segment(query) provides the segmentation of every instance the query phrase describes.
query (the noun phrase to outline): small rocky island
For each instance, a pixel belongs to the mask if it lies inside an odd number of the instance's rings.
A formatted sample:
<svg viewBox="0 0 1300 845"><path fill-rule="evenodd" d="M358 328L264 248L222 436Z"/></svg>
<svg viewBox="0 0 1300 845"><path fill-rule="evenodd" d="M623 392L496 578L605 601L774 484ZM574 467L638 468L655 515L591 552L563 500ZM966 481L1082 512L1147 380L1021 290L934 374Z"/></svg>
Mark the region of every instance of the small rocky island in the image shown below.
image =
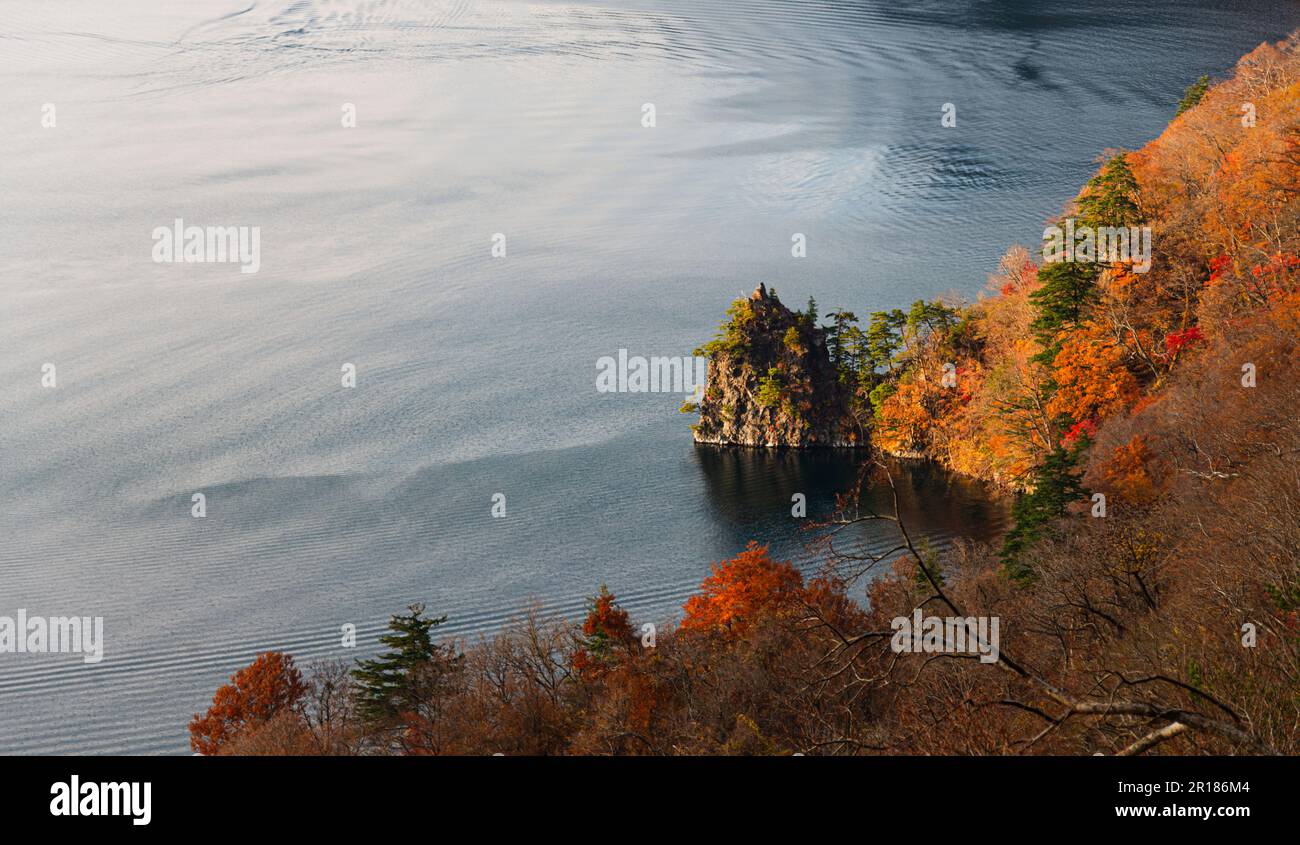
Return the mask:
<svg viewBox="0 0 1300 845"><path fill-rule="evenodd" d="M700 421L692 427L697 443L767 447L867 447L870 414L854 414L853 386L843 380L827 339L835 340L834 330L818 326L815 302L801 313L782 305L774 290L761 285L747 298L735 299L717 337L694 353L708 358L707 387L700 403L683 406L683 412L699 411Z"/></svg>

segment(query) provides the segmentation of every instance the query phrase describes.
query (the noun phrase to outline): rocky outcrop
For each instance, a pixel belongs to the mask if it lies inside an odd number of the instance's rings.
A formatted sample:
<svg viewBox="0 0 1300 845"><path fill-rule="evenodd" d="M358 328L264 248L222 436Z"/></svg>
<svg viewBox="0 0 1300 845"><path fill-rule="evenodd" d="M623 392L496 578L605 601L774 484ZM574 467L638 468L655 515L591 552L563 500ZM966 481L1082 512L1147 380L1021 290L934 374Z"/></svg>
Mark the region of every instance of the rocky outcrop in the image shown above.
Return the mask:
<svg viewBox="0 0 1300 845"><path fill-rule="evenodd" d="M699 406L700 420L693 428L696 443L774 447L856 447L868 445L867 429L850 414L849 391L842 385L828 351L825 330L817 326L811 303L808 312L795 312L783 305L775 294L760 285L749 298L736 300L728 311L729 321L721 326L718 338L696 351L708 357L707 386Z"/></svg>

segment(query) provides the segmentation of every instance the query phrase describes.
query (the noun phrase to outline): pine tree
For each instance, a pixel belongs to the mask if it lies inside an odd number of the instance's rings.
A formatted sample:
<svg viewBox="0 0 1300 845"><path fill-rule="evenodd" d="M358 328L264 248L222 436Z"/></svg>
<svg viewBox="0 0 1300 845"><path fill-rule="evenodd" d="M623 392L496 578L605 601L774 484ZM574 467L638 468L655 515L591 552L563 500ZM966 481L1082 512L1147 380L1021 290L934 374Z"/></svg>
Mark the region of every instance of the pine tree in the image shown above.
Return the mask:
<svg viewBox="0 0 1300 845"><path fill-rule="evenodd" d="M1057 261L1047 263L1039 270L1040 288L1029 295L1037 311L1031 326L1043 349L1034 359L1050 366L1059 352L1058 332L1077 326L1085 316L1088 307L1098 294L1096 283L1100 274L1100 264L1083 261ZM1078 199L1078 225L1092 228L1133 226L1143 221L1139 200L1139 186L1123 152L1111 157L1087 184L1087 188Z"/></svg>
<svg viewBox="0 0 1300 845"><path fill-rule="evenodd" d="M1055 520L1065 515L1067 506L1087 495L1080 483L1076 466L1079 447L1070 452L1057 445L1035 471L1033 492L1021 495L1013 506L1014 528L1006 535L1002 556L1007 573L1014 579L1025 580L1030 574L1019 561L1022 552L1048 531ZM1030 325L1042 348L1033 360L1051 366L1061 352L1061 332L1077 327L1084 319L1091 304L1098 295L1097 282L1101 270L1095 262L1058 261L1046 263L1037 273L1042 285L1028 296L1037 313ZM1139 186L1123 153L1118 153L1103 165L1078 200L1079 223L1092 228L1131 226L1143 221L1139 200ZM1056 385L1049 379L1043 386L1046 394L1055 393ZM1052 425L1068 424L1069 420L1057 419Z"/></svg>
<svg viewBox="0 0 1300 845"><path fill-rule="evenodd" d="M425 618L423 604L417 603L408 606L409 613L391 616L388 626L392 633L380 637L380 642L391 649L372 660L358 660L352 676L357 686L356 696L359 712L368 722L381 723L412 713L419 713L428 702L441 691L450 675L459 668L463 656L456 653L454 647L435 644L432 638L432 631L445 622L447 617Z"/></svg>
<svg viewBox="0 0 1300 845"><path fill-rule="evenodd" d="M833 322L826 329L826 335L829 352L832 363L841 371L841 378L843 378L843 369L846 363L846 350L847 330L857 322L856 315L849 311L841 309L833 312L828 315Z"/></svg>
<svg viewBox="0 0 1300 845"><path fill-rule="evenodd" d="M1120 152L1110 158L1088 182L1085 190L1078 200L1079 222L1092 228L1133 226L1144 221L1139 202L1140 197L1139 186L1124 153Z"/></svg>
<svg viewBox="0 0 1300 845"><path fill-rule="evenodd" d="M901 331L907 323L907 316L899 308L888 312L873 312L864 337L864 351L866 360L862 364L873 372L883 367L892 372L894 368L894 358L901 342Z"/></svg>
<svg viewBox="0 0 1300 845"><path fill-rule="evenodd" d="M955 309L949 308L938 301L931 302L923 300L917 300L912 305L906 317L906 328L914 335L920 335L923 331L928 333L937 332L946 332L957 322L957 313Z"/></svg>
<svg viewBox="0 0 1300 845"><path fill-rule="evenodd" d="M1058 447L1047 456L1042 465L1034 471L1034 491L1019 495L1013 507L1014 526L1007 534L1001 554L1007 576L1022 583L1032 577L1032 573L1021 561L1022 552L1041 538L1051 533L1053 522L1067 514L1067 506L1087 497L1088 493L1081 485L1076 465L1079 450L1071 451Z"/></svg>
<svg viewBox="0 0 1300 845"><path fill-rule="evenodd" d="M1179 103L1175 116L1181 115L1198 104L1208 89L1209 85L1209 77L1203 74L1198 80L1187 87L1182 98Z"/></svg>
<svg viewBox="0 0 1300 845"><path fill-rule="evenodd" d="M1037 273L1042 286L1028 295L1037 313L1030 325L1043 349L1034 360L1051 365L1060 349L1059 332L1077 325L1084 317L1087 307L1097 296L1096 280L1099 274L1095 264L1070 261L1046 263Z"/></svg>

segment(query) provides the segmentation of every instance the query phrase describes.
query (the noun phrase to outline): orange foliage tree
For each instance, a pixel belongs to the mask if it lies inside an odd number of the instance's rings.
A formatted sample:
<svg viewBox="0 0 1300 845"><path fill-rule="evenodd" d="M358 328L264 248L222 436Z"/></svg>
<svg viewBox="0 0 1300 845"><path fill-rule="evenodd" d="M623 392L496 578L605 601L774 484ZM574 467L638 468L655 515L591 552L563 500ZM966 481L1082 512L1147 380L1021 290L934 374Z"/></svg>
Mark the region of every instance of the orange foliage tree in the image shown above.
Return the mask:
<svg viewBox="0 0 1300 845"><path fill-rule="evenodd" d="M215 754L244 731L263 725L300 702L307 689L292 657L282 652L269 651L258 655L253 663L231 675L230 683L219 688L214 696L212 705L203 716L195 715L189 726L192 750L207 755Z"/></svg>
<svg viewBox="0 0 1300 845"><path fill-rule="evenodd" d="M900 380L895 391L882 403L876 416L875 428L873 432L876 442L884 449L892 453L908 455L919 453L927 444L927 436L934 419L925 405L929 396L924 382L910 372Z"/></svg>
<svg viewBox="0 0 1300 845"><path fill-rule="evenodd" d="M680 628L685 631L720 631L740 634L764 613L777 612L799 605L804 598L802 576L790 563L772 561L767 547L751 540L746 549L730 560L714 564L711 575L702 582L700 593L688 599L684 606L685 615Z"/></svg>
<svg viewBox="0 0 1300 845"><path fill-rule="evenodd" d="M1134 504L1148 504L1157 492L1150 473L1154 460L1145 438L1139 434L1135 434L1129 440L1098 460L1106 487L1117 499Z"/></svg>
<svg viewBox="0 0 1300 845"><path fill-rule="evenodd" d="M1137 400L1140 394L1137 381L1125 365L1125 350L1100 324L1089 322L1067 336L1054 360L1053 377L1057 387L1046 408L1051 415L1066 415L1072 422L1098 421L1124 410Z"/></svg>

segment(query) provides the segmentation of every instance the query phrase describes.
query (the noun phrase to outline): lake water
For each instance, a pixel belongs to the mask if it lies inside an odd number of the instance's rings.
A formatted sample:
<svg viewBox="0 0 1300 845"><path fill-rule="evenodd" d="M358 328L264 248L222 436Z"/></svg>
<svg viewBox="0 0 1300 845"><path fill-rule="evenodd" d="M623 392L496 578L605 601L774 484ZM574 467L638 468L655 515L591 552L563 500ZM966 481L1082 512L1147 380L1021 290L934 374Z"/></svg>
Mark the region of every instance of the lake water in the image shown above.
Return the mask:
<svg viewBox="0 0 1300 845"><path fill-rule="evenodd" d="M1185 85L1300 24L1296 2L1076 2L1066 7L1030 2L472 2L71 2L0 3L0 615L104 616L105 660L89 667L74 655L0 654L0 752L186 752L186 723L231 672L268 647L307 657L366 653L389 614L422 599L464 637L497 627L532 598L573 618L603 581L641 621L668 621L711 564L758 538L806 569L815 567L788 509L797 491L821 514L854 473L845 453L776 454L695 448L676 394L597 394L595 360L616 353L680 356L710 337L728 302L764 280L796 307L809 298L864 314L951 290L973 297L1009 243L1031 243L1108 147L1137 147L1164 128ZM903 474L904 512L933 546L994 535L1006 522L1006 506L928 466ZM234 263L154 263L152 231L179 218L192 225L260 226L260 272L244 275ZM357 624L362 642L352 653L337 647L341 624ZM877 526L855 539L877 549L893 539ZM957 127L940 127L942 104L956 105ZM193 493L206 495L207 517L190 517ZM342 364L356 365L357 387L340 386ZM792 234L806 236L807 258L791 257ZM506 495L506 518L491 517L493 494ZM41 387L44 364L56 365L57 387ZM505 235L505 257L492 257L495 234Z"/></svg>

